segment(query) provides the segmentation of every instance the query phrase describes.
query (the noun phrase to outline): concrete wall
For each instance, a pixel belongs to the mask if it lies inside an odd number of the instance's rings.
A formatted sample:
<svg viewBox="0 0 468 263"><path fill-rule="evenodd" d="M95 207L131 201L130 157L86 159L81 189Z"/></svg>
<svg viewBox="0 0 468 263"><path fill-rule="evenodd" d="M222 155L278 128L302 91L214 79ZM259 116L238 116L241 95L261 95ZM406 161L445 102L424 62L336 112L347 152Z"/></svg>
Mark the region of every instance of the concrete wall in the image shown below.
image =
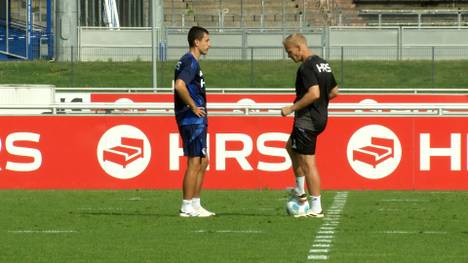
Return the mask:
<svg viewBox="0 0 468 263"><path fill-rule="evenodd" d="M77 17L78 17L76 1L57 0L56 3L56 46L56 59L60 61L75 60L76 58L76 47L79 45L77 37L77 32L78 28L77 23Z"/></svg>
<svg viewBox="0 0 468 263"><path fill-rule="evenodd" d="M402 28L398 27L388 28L344 28L332 27L327 29L319 28L303 33L308 40L309 46L318 54L328 59L363 60L361 59L386 60L425 59L431 60L434 55L434 59L468 59L468 28ZM126 61L131 60L151 60L151 33L150 29L137 30L133 29L123 29L114 31L92 28L81 28L79 45L80 59L85 61L100 60ZM227 60L257 59L266 60L274 60L288 58L282 49L282 39L292 32L276 31L265 32L250 30L242 31L218 32L210 32L212 47L206 59ZM188 50L186 32L170 31L160 36L160 41L167 44L167 49L161 49L161 58L175 60Z"/></svg>

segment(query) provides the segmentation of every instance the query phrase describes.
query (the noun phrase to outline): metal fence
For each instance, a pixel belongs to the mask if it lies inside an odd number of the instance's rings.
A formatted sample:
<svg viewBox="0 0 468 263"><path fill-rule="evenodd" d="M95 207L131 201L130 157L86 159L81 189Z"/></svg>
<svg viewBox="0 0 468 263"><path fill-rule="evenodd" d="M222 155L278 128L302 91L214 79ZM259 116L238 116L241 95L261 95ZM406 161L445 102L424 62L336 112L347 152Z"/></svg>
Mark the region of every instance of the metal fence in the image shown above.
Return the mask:
<svg viewBox="0 0 468 263"><path fill-rule="evenodd" d="M432 53L440 59L468 59L468 27L426 27L422 28L412 27L326 27L322 28L310 28L306 31L302 32L308 40L308 44L321 54L324 58L332 60L340 59L343 55L349 60L393 60L417 59L432 60ZM147 49L151 49L151 28L123 28L119 30L91 27L80 27L79 38L80 61L113 60L117 61L150 60L151 56ZM238 29L223 30L224 32L210 31L210 37L213 47L207 59L218 59L240 60L257 59L261 60L270 59L285 59L282 51L282 40L288 35L297 31L297 29L273 28L266 30L259 28ZM158 31L158 48L162 60L166 59L170 60L177 59L183 51L187 49L186 30L168 28Z"/></svg>
<svg viewBox="0 0 468 263"><path fill-rule="evenodd" d="M402 50L392 47L379 47L371 46L349 47L345 46L330 48L317 46L311 48L318 55L329 59L337 80L342 87L354 88L468 88L468 80L465 76L468 68L468 56L468 46L460 47L418 46L408 47ZM288 88L293 86L293 74L297 67L287 56L283 49L278 47L252 47L245 49L237 47L212 47L209 51L207 56L202 57L202 67L205 73L209 74L209 87L278 87ZM128 48L115 47L89 48L73 48L72 52L66 52L75 55L69 61L61 63L70 81L56 85L74 87L82 86L113 87L151 87L151 62L152 48L139 46ZM158 48L157 65L158 87L171 87L176 62L187 51L187 47ZM96 81L90 84L90 73L95 74L102 71ZM364 57L364 53L370 56L366 59L356 60L356 56ZM372 58L373 52L377 53L380 59ZM88 67L96 68L94 72L87 72ZM86 57L93 57L93 61L87 61ZM117 75L112 72L122 72Z"/></svg>

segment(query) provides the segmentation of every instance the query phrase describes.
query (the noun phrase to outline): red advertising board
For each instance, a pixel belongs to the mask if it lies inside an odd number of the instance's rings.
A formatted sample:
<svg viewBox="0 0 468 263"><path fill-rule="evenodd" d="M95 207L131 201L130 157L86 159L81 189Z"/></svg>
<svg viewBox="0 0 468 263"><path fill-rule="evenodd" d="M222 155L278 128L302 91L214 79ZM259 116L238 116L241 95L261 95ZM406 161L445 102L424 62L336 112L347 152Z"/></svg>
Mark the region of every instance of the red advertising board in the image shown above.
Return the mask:
<svg viewBox="0 0 468 263"><path fill-rule="evenodd" d="M181 185L185 163L174 117L154 116L1 116L0 121L0 189L178 189ZM331 117L327 130L318 138L317 159L324 189L369 189L468 190L468 126L465 117ZM258 189L262 188L283 189L294 184L291 164L284 147L292 126L292 118L243 116L212 116L209 120L209 144L210 166L205 179L205 187L209 189Z"/></svg>
<svg viewBox="0 0 468 263"><path fill-rule="evenodd" d="M361 102L374 103L433 103L464 103L468 102L468 95L450 94L369 94L341 94L332 101L335 103L357 103ZM295 99L295 94L254 94L250 93L242 94L219 94L207 93L207 102L243 103L249 103L253 102L262 103L278 103L291 102ZM90 98L92 102L114 102L118 101L127 102L173 102L173 94L159 94L155 93L149 94L113 93L92 93Z"/></svg>

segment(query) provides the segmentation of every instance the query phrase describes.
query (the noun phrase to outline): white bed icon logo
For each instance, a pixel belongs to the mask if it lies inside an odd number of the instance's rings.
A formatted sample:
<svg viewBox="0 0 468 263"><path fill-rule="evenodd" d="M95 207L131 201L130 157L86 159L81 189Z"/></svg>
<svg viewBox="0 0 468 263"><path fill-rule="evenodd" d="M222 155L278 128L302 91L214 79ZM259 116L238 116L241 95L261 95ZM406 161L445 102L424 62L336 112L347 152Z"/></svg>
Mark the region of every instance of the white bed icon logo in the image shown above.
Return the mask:
<svg viewBox="0 0 468 263"><path fill-rule="evenodd" d="M120 179L128 179L136 177L144 171L150 162L151 156L151 146L146 136L142 131L135 127L127 125L119 125L107 130L102 136L98 144L97 151L97 158L103 170L111 176Z"/></svg>
<svg viewBox="0 0 468 263"><path fill-rule="evenodd" d="M348 143L347 150L347 159L353 170L360 175L369 179L381 179L391 174L398 166L401 160L402 152L400 141L394 132L386 127L379 125L368 125L357 130L351 137Z"/></svg>

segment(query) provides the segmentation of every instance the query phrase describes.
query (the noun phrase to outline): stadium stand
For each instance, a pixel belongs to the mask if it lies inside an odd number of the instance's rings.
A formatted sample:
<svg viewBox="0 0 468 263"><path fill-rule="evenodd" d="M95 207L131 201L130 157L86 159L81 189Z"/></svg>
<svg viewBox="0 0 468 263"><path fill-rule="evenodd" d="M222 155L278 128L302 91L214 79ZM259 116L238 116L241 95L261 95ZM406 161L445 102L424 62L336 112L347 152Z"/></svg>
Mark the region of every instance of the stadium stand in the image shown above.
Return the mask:
<svg viewBox="0 0 468 263"><path fill-rule="evenodd" d="M303 27L316 26L335 25L339 23L337 14L343 8L349 9L347 16L347 21L351 24L363 25L363 20L358 16L358 12L354 8L353 0L285 0L281 1L269 0L239 0L235 1L187 0L165 0L164 6L165 10L165 25L171 27L189 27L193 25L202 25L208 27L219 27L224 28L237 27L256 27L260 28L279 27Z"/></svg>
<svg viewBox="0 0 468 263"><path fill-rule="evenodd" d="M384 25L389 26L425 26L429 25L446 26L461 26L468 25L468 0L454 0L450 1L440 0L284 0L280 1L270 0L221 0L217 1L203 0L165 0L164 4L165 12L165 25L171 27L189 27L193 25L202 25L208 27L230 28L247 27L269 28L274 27L287 27L346 26Z"/></svg>
<svg viewBox="0 0 468 263"><path fill-rule="evenodd" d="M29 44L28 46L27 33L26 5L21 1L10 1L8 10L4 2L0 4L0 60L10 60L23 59L28 57L32 59L41 57L41 52L42 42L47 42L48 36L46 30L47 11L45 5L45 1L35 1L33 7L33 18L32 31L30 37Z"/></svg>
<svg viewBox="0 0 468 263"><path fill-rule="evenodd" d="M454 0L450 1L440 0L353 0L359 10L359 15L367 21L367 25L396 26L464 26L468 25L468 0Z"/></svg>

